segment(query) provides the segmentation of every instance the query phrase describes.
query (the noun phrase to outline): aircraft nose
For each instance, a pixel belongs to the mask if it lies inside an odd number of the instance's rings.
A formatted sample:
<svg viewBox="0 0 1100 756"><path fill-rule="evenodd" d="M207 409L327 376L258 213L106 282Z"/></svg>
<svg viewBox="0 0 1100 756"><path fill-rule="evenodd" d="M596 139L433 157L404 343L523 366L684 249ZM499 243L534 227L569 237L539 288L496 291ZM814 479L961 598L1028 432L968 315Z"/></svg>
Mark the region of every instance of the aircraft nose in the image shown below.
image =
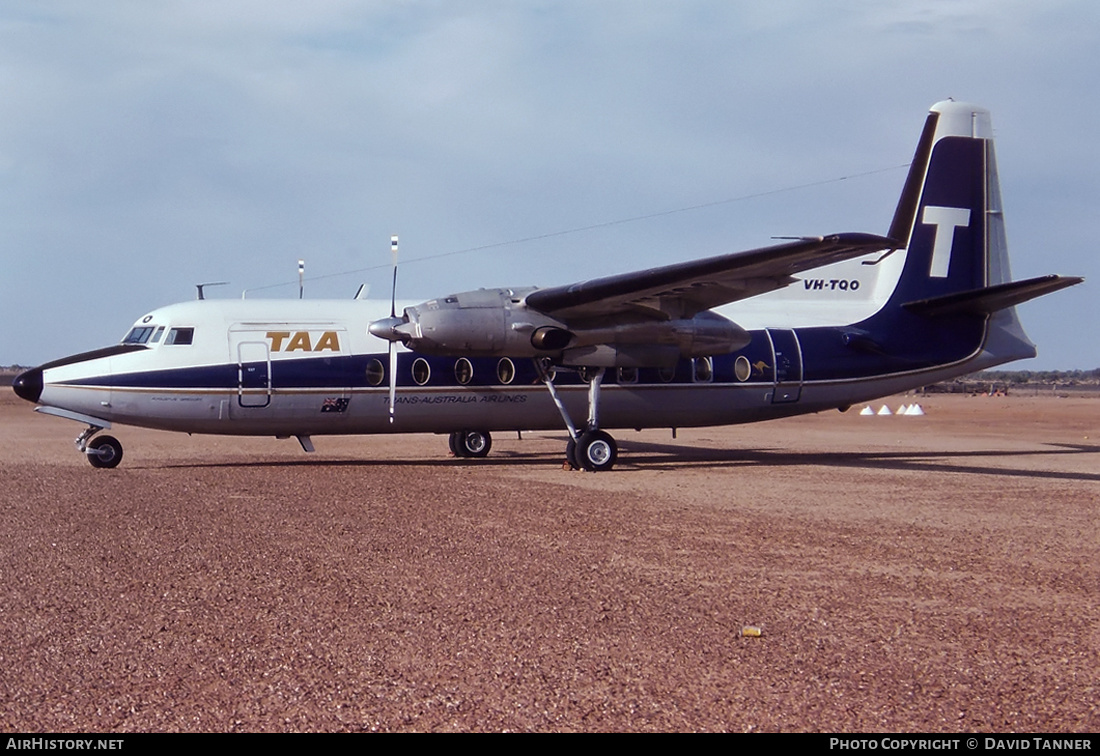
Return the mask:
<svg viewBox="0 0 1100 756"><path fill-rule="evenodd" d="M18 375L14 380L12 385L14 391L19 397L31 402L37 403L41 395L43 387L43 371L39 368L34 368Z"/></svg>

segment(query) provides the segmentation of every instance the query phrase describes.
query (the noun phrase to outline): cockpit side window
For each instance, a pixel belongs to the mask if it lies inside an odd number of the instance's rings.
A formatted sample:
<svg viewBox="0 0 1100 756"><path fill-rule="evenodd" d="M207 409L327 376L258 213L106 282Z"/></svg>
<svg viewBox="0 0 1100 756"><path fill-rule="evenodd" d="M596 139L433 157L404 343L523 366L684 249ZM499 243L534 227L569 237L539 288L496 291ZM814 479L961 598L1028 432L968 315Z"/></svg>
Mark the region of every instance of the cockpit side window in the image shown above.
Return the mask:
<svg viewBox="0 0 1100 756"><path fill-rule="evenodd" d="M159 342L164 331L165 330L163 326L159 327L158 326L150 339L150 343L154 344Z"/></svg>
<svg viewBox="0 0 1100 756"><path fill-rule="evenodd" d="M170 329L164 343L167 345L190 345L193 343L194 327L188 327L186 328L174 328Z"/></svg>
<svg viewBox="0 0 1100 756"><path fill-rule="evenodd" d="M136 326L131 330L123 340L122 344L145 344L153 333L156 326Z"/></svg>

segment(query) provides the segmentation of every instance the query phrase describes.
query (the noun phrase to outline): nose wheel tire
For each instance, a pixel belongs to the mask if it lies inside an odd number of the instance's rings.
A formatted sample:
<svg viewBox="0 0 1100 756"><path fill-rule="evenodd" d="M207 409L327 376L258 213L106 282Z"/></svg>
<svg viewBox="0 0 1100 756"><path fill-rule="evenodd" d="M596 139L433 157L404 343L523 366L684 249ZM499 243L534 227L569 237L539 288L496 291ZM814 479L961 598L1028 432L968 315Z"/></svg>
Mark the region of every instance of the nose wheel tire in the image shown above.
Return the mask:
<svg viewBox="0 0 1100 756"><path fill-rule="evenodd" d="M617 459L617 446L613 437L604 431L597 430L583 433L576 443L571 456L569 446L567 446L567 453L570 463L577 462L579 466L588 471L595 472L606 471L612 469Z"/></svg>
<svg viewBox="0 0 1100 756"><path fill-rule="evenodd" d="M450 448L457 458L482 458L488 455L492 444L490 432L468 430L455 432L450 434L449 443Z"/></svg>
<svg viewBox="0 0 1100 756"><path fill-rule="evenodd" d="M117 467L123 458L123 451L121 443L113 437L108 435L103 435L95 438L88 443L86 454L89 462L93 467L107 469Z"/></svg>

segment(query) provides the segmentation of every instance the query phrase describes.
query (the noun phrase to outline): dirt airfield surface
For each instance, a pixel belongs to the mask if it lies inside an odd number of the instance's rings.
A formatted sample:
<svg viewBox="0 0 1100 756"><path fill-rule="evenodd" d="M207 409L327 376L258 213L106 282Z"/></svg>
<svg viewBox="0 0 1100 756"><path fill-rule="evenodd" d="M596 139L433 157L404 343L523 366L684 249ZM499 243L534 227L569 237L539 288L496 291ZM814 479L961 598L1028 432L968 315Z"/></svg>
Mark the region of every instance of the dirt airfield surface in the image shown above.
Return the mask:
<svg viewBox="0 0 1100 756"><path fill-rule="evenodd" d="M497 434L490 459L469 462L447 457L445 437L429 436L315 438L317 453L305 455L294 440L207 438L116 427L127 454L117 470L93 470L71 445L79 425L39 414L12 395L0 396L0 575L0 727L3 731L630 730L825 731L1100 731L1100 399L923 397L924 417L862 417L854 410L732 428L617 433L622 451L615 471L598 474L563 471L564 434Z"/></svg>

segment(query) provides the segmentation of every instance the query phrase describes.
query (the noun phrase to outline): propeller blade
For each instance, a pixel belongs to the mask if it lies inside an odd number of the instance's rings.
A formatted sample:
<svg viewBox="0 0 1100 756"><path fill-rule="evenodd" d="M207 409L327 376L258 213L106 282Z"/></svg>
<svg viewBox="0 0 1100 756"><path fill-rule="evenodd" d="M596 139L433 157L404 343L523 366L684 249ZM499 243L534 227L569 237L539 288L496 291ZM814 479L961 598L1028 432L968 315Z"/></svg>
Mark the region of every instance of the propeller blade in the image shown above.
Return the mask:
<svg viewBox="0 0 1100 756"><path fill-rule="evenodd" d="M391 293L391 311L390 318L396 318L395 306L396 296L397 274L398 240L398 236L394 235L391 238L391 252L393 272L393 277Z"/></svg>
<svg viewBox="0 0 1100 756"><path fill-rule="evenodd" d="M395 420L397 356L394 340L390 338L389 343L389 421L392 425ZM398 235L391 235L391 251L393 270L393 278L391 292L391 322L396 319L395 305L396 301L398 242Z"/></svg>
<svg viewBox="0 0 1100 756"><path fill-rule="evenodd" d="M394 424L395 418L396 385L397 365L397 353L395 343L390 340L389 345L389 422Z"/></svg>

